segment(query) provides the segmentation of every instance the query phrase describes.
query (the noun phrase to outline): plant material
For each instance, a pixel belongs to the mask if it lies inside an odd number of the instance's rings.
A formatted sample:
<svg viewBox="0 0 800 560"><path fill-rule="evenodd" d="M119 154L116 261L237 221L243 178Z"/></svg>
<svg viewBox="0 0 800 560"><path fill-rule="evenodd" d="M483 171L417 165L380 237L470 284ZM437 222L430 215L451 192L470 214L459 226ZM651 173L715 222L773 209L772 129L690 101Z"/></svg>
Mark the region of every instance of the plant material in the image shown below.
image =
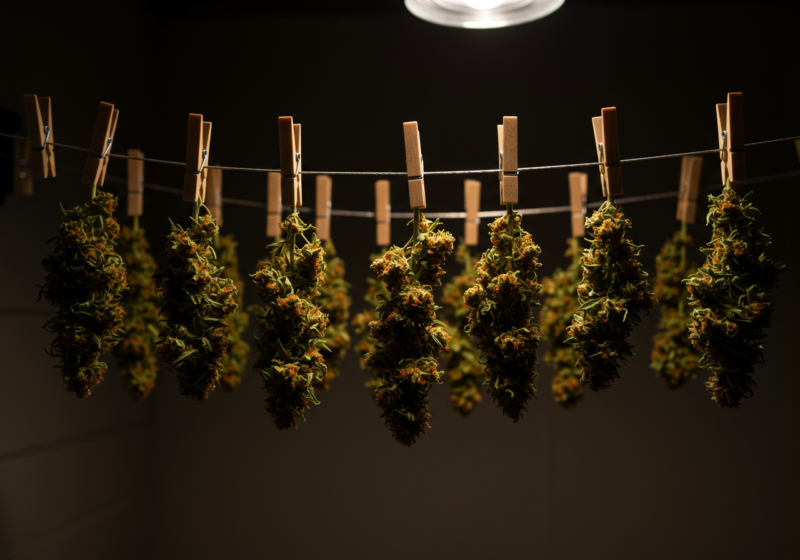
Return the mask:
<svg viewBox="0 0 800 560"><path fill-rule="evenodd" d="M536 295L542 290L535 271L541 266L538 259L541 249L533 241L530 234L521 228L521 217L509 204L507 214L495 220L490 226L492 247L483 254L477 265L477 285L466 291L464 300L469 309L469 333L478 338L478 346L485 355L486 384L489 393L507 416L517 423L527 409L527 403L537 390L535 386L538 344L542 335L538 325L531 321L532 309L539 304Z"/></svg>
<svg viewBox="0 0 800 560"><path fill-rule="evenodd" d="M320 349L324 349L323 337L328 324L328 318L312 300L318 293L318 287L324 284L326 271L325 253L313 232L315 227L303 223L295 209L280 226L286 237L266 248L272 255L271 259L253 275L261 303L261 312L257 315L263 332L256 339L257 356L253 368L261 373L268 395L266 407L276 427L282 430L297 427L296 420L304 417L305 409L318 402L313 385L324 381L327 371ZM297 236L301 236L307 243L298 249L295 242ZM304 236L309 230L312 234L310 240Z"/></svg>
<svg viewBox="0 0 800 560"><path fill-rule="evenodd" d="M70 210L62 209L63 221L59 228L53 253L43 260L46 276L40 295L57 308L55 317L46 323L45 328L56 335L49 354L59 358L63 381L68 391L74 392L78 398L87 398L106 373L107 365L99 360L100 356L118 343L123 332L124 311L121 305L122 292L127 289L125 263L115 251L115 243L120 234L119 226L113 216L117 203L117 198L103 191L94 191L91 200Z"/></svg>
<svg viewBox="0 0 800 560"><path fill-rule="evenodd" d="M237 311L229 315L224 321L228 326L228 346L226 355L222 359L223 370L220 375L220 384L224 391L235 390L240 384L246 367L250 346L243 340L243 335L250 322L250 316L244 308L244 282L239 272L237 251L238 243L233 234L215 237L215 252L217 256L217 264L220 270L220 277L231 280L236 289L236 293L233 297L236 304Z"/></svg>
<svg viewBox="0 0 800 560"><path fill-rule="evenodd" d="M199 217L195 213L189 230L170 222L172 232L168 235L166 249L167 265L154 276L157 290L165 304L161 311L165 323L159 340L158 351L170 370L177 372L181 395L198 400L204 400L215 387L224 369L222 362L228 347L228 325L225 321L236 309L235 298L237 291L232 280L220 277L221 270L216 264L216 255L212 246L214 237L219 233L216 221L210 214Z"/></svg>
<svg viewBox="0 0 800 560"><path fill-rule="evenodd" d="M130 289L122 296L122 305L125 313L124 326L125 333L119 344L114 347L113 352L121 372L125 388L132 398L137 401L144 400L155 386L158 368L157 358L155 348L159 338L159 309L161 301L156 292L156 287L152 277L157 271L156 263L149 250L149 244L143 231L136 222L133 228L123 226L118 244L119 253L127 266L127 283Z"/></svg>
<svg viewBox="0 0 800 560"><path fill-rule="evenodd" d="M374 278L367 278L368 287L364 299L369 306L354 316L351 323L354 327L355 332L361 337L355 348L358 353L361 369L367 371L371 371L365 362L366 356L374 346L376 341L370 334L370 323L377 318L375 310L380 304L382 300L389 297L389 293L384 283ZM379 382L378 378L372 377L364 384L374 399ZM370 263L374 262L381 255L370 255Z"/></svg>
<svg viewBox="0 0 800 560"><path fill-rule="evenodd" d="M453 249L454 236L445 231L435 231L440 222L429 222L415 208L413 235L405 247L391 247L382 257L375 260L371 267L388 290L388 296L384 297L376 310L378 319L370 323L370 333L376 344L366 355L365 362L373 371L379 381L375 394L377 404L381 407L386 425L399 443L410 447L429 426L428 393L433 383L440 383L443 372L438 371L437 353L448 350L447 342L450 337L445 331L443 323L437 320L432 287L441 285L440 277L445 273L441 267L446 257Z"/></svg>
<svg viewBox="0 0 800 560"><path fill-rule="evenodd" d="M444 356L448 360L446 374L449 381L450 399L455 410L465 417L483 400L479 389L483 379L483 367L470 335L465 333L469 310L464 303L464 293L476 284L477 274L475 268L478 258L471 255L469 246L462 241L459 245L456 254L457 260L463 263L464 269L461 275L455 277L445 285L441 301L444 305L444 321L447 332L450 336L449 346L451 350Z"/></svg>
<svg viewBox="0 0 800 560"><path fill-rule="evenodd" d="M344 260L337 256L335 247L332 241L328 240L324 245L324 257L326 264L326 270L325 283L317 288L320 294L316 302L321 310L328 316L329 322L323 341L325 346L320 350L327 367L327 373L322 381L315 381L315 388L328 389L331 381L340 375L339 364L350 347L351 341L347 328L351 299L347 293L351 285L344 280L345 272Z"/></svg>
<svg viewBox="0 0 800 560"><path fill-rule="evenodd" d="M752 192L740 198L729 182L719 197L708 196L711 203L706 222L713 227L712 239L702 251L707 258L703 266L687 279L693 321L689 329L689 335L695 348L704 353L698 365L711 371L712 375L705 385L713 400L723 407L738 407L742 399L752 396L753 377L756 364L763 363L763 329L769 327L775 306L771 291L777 284L778 275L786 266L767 255L772 240L754 224L760 213L750 202Z"/></svg>
<svg viewBox="0 0 800 560"><path fill-rule="evenodd" d="M627 341L634 326L641 322L641 312L648 313L657 301L638 258L641 248L625 238L626 232L632 228L630 220L626 219L610 195L607 201L586 220L585 227L592 240L591 246L584 250L581 261L583 280L577 290L581 304L574 316L572 325L568 329L569 341L580 354L578 364L582 371L581 382L590 386L595 391L610 387L614 379L619 378L618 369L621 363L633 354L633 346Z"/></svg>
<svg viewBox="0 0 800 560"><path fill-rule="evenodd" d="M568 240L568 248L564 256L571 259L571 263L566 269L556 268L552 277L543 278L542 285L544 295L540 319L542 333L550 346L543 359L553 368L552 391L555 401L564 408L571 408L583 398L583 387L580 382L581 370L577 365L579 354L574 347L566 342L569 337L567 330L571 324L573 316L580 304L577 294L577 289L581 282L580 240L574 236Z"/></svg>
<svg viewBox="0 0 800 560"><path fill-rule="evenodd" d="M692 322L688 308L685 304L688 295L682 281L696 271L694 263L687 264L686 252L692 245L692 239L686 232L686 224L683 223L680 231L676 231L671 238L667 240L656 259L656 277L654 292L660 304L661 314L657 332L653 340L654 344L650 365L671 389L679 387L689 379L694 378L698 365L698 358L686 333L688 324Z"/></svg>

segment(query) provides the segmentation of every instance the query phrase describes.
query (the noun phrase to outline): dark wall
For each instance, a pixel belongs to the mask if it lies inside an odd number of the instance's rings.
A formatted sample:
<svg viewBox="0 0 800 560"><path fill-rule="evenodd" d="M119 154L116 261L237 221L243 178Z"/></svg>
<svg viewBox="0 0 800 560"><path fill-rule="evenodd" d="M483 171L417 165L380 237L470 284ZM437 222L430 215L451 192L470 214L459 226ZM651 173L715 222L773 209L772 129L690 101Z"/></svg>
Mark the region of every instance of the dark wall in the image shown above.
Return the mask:
<svg viewBox="0 0 800 560"><path fill-rule="evenodd" d="M777 295L778 314L766 342L767 363L758 370L757 395L738 410L719 410L701 386L705 376L671 393L647 366L657 315L649 316L633 334L638 351L611 390L590 394L575 410L563 411L551 400L549 367L540 366L539 397L523 420L514 425L488 400L466 421L451 411L444 386L431 391L432 428L411 450L394 443L362 385L367 378L350 352L339 379L297 431L277 432L264 409L261 381L251 372L238 391L197 403L180 398L173 374L163 373L156 391L144 406L127 402L113 371L89 401L79 402L60 388L53 361L40 350L50 339L39 327L48 318L46 304L34 305L45 244L58 226L57 203L74 204L89 192L67 168L83 166L82 155L60 150L58 179L37 182L34 199L11 197L0 210L0 231L8 258L1 277L3 391L0 402L0 550L28 558L186 557L233 558L270 554L277 558L478 558L540 555L545 558L788 558L798 554L797 367L794 360L797 266L790 252L794 178L753 187L776 253L789 264ZM745 91L748 142L797 135L800 127L792 69L797 8L789 2L758 11L751 3L593 2L574 0L540 22L504 30L468 31L432 26L398 10L318 16L298 10L273 17L239 2L160 8L155 3L81 11L68 4L47 10L13 7L2 40L6 56L0 105L21 112L23 92L53 96L56 140L87 146L98 101L114 102L121 111L114 152L140 147L148 156L179 161L185 159L186 114L199 111L214 124L211 160L229 166L278 167L277 115L293 115L302 125L305 169L403 171L404 155L400 123L418 120L427 171L496 166L496 126L506 114L520 118L520 163L525 166L594 161L596 157L590 121L605 106L618 106L622 155L628 158L716 147L715 105L730 91ZM356 310L362 307L374 226L370 220L334 217L331 231L348 268ZM676 228L673 199L625 206L649 268L663 240ZM251 272L265 251L263 210L226 206L224 228L240 237L243 272ZM678 188L679 159L624 165L626 195L646 194ZM524 222L543 249L544 275L561 265L570 223L566 214L527 217ZM566 171L523 174L520 207L568 204ZM189 209L174 194L146 192L144 224L158 253L170 218L186 222ZM792 143L748 149L748 172L753 178L800 168ZM333 207L371 210L374 178L334 177ZM462 177L431 177L426 181L429 210L461 210ZM266 180L261 174L225 172L225 196L264 200ZM147 164L147 181L180 188L182 169ZM393 210L408 210L405 181L392 180ZM497 208L495 177L484 175L483 209ZM703 185L719 182L717 159L706 156ZM690 230L699 244L711 235L700 219ZM590 200L600 200L597 173L590 170ZM404 242L410 231L396 219L392 239ZM53 450L14 455L47 442L59 442ZM112 160L110 174L124 176L124 162ZM457 236L463 232L460 220L444 224ZM313 180L305 179L306 200L313 200Z"/></svg>

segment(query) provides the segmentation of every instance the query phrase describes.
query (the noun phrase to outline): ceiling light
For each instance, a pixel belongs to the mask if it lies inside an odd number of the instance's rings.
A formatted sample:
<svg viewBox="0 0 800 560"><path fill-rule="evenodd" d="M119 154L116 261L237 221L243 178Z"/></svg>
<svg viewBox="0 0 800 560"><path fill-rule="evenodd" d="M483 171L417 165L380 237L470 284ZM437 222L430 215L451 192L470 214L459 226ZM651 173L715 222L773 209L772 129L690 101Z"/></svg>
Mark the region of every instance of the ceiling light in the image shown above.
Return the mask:
<svg viewBox="0 0 800 560"><path fill-rule="evenodd" d="M405 5L410 12L421 19L437 24L454 27L469 28L490 28L505 27L524 23L545 17L559 8L565 0L405 0Z"/></svg>

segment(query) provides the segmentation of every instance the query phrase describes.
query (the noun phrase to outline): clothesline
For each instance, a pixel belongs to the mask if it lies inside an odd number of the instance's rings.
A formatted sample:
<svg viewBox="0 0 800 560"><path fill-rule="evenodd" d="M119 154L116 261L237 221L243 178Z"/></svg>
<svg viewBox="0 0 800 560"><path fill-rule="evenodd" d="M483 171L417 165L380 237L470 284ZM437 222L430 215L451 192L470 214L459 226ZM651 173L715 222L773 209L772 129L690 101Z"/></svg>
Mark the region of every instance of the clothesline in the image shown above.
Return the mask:
<svg viewBox="0 0 800 560"><path fill-rule="evenodd" d="M705 150L638 158L622 159L620 163L628 163L677 158L689 155L698 155L720 153L721 149ZM678 190L644 195L617 198L618 203L623 204L678 197ZM385 176L399 175L406 176L407 172L309 171L303 170L301 174ZM567 212L571 211L570 205L521 209L516 210L522 215L536 215ZM571 169L599 166L598 162L532 167L520 167L519 172L560 169ZM484 170L428 171L424 175L461 175L499 173L499 169ZM267 204L263 202L227 197L222 197L223 204L243 206L265 209ZM331 216L375 218L375 212L335 209L330 209ZM109 153L109 157L138 160L155 163L185 167L185 163L151 158L145 158ZM800 171L766 176L749 180L744 184L754 184L800 176ZM205 166L209 169L216 169L267 173L272 172L280 172L280 169L267 169L221 166ZM466 219L466 212L432 212L425 214L431 218L452 219ZM150 190L182 195L182 189L144 182L143 188ZM747 143L745 147L751 147L800 139L800 136ZM505 209L478 212L478 218L489 218L504 215ZM55 147L89 153L89 149L60 143L47 142ZM413 217L413 212L390 212L390 218L409 219ZM58 169L71 173L82 174L82 170L72 167L59 165ZM127 180L118 177L106 176L106 181L119 184L127 184ZM27 140L24 136L0 133L2 137ZM602 201L585 204L587 208L596 208L602 205ZM709 191L719 187L719 185L702 186L700 191ZM311 212L311 208L299 207L299 212ZM6 154L1 154L7 157L12 157Z"/></svg>
<svg viewBox="0 0 800 560"><path fill-rule="evenodd" d="M407 172L346 171L318 171L300 170L300 175L340 175L363 176L406 176ZM685 156L719 153L723 149L710 149L697 151L637 158L621 159L619 163L631 163L656 160L677 158ZM518 172L566 169L575 169L599 166L598 162L597 162L545 166L519 167ZM482 170L426 171L423 175L465 175L499 173L501 169L486 169ZM140 160L146 162L185 167L186 163L152 158L130 156L121 154L110 153L106 154L113 158ZM267 173L280 173L281 169L274 169L207 165L204 168L237 171ZM772 143L797 140L800 136L761 141L745 144L746 147L750 147ZM55 142L46 142L50 145L61 148L89 153L89 149ZM28 140L26 137L12 134L0 133L2 137L17 139Z"/></svg>

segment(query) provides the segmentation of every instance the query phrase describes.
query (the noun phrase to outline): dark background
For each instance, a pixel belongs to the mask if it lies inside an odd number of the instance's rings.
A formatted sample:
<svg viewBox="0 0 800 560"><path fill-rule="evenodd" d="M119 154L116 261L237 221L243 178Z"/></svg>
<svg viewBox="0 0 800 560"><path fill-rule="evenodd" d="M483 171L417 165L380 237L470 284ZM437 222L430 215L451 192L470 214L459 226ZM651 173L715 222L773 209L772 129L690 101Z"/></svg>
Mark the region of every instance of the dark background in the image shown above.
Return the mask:
<svg viewBox="0 0 800 560"><path fill-rule="evenodd" d="M488 399L466 420L451 411L444 386L431 391L432 427L411 450L394 443L362 385L367 378L350 351L339 379L297 431L278 432L268 419L259 377L250 371L238 391L197 403L180 397L174 375L163 371L156 390L145 404L128 401L114 367L89 400L79 401L62 389L53 358L43 353L52 338L41 327L53 311L36 300L42 260L59 223L59 202L74 206L89 194L69 168L83 168L84 155L60 149L58 178L37 182L32 199L11 195L0 209L0 236L4 247L0 280L0 558L386 558L799 558L797 364L797 271L794 241L796 178L753 186L775 253L789 265L776 295L778 312L766 342L767 363L758 370L756 396L737 410L721 410L701 387L706 375L671 393L647 366L657 313L647 318L633 334L637 352L611 390L590 394L575 410L563 411L551 400L549 367L540 366L539 397L523 420L513 425ZM283 2L129 2L124 4L18 3L3 7L0 107L21 113L23 93L53 96L55 141L88 146L99 100L115 103L121 114L113 151L140 148L150 157L184 161L187 112L200 112L214 124L210 161L228 166L278 167L277 116L291 115L302 124L305 169L404 171L401 122L418 120L427 171L495 167L497 126L505 114L520 118L520 166L595 161L590 118L609 105L618 107L622 156L626 158L716 148L715 105L730 91L745 92L747 142L800 135L796 72L798 3L572 1L539 22L501 30L461 30L434 26L408 15L400 2ZM360 309L374 240L372 220L334 217L331 229L353 285L354 311ZM676 228L674 198L625 206L648 269L664 239ZM224 230L239 236L242 272L250 273L264 253L264 211L227 205ZM146 191L143 223L159 260L170 217L187 223L189 207L173 194ZM523 223L542 247L543 275L561 265L570 223L566 214L527 217ZM626 196L678 188L679 159L624 165ZM523 173L520 207L568 205L566 171ZM748 149L748 173L753 178L800 169L792 142ZM372 210L374 178L334 177L334 208ZM429 210L461 211L463 177L429 177L426 181ZM264 201L266 180L262 174L225 172L225 196ZM146 164L147 181L180 188L182 168ZM482 209L497 208L496 179L483 174ZM392 179L393 211L409 209L405 180ZM717 158L705 156L703 185L719 183ZM701 216L691 230L698 244L710 237ZM601 199L597 170L590 170L590 201ZM401 220L393 221L393 240L404 241L410 233ZM109 175L124 177L125 163L112 158ZM313 178L305 179L305 201L313 201ZM462 221L448 220L445 227L461 236Z"/></svg>

